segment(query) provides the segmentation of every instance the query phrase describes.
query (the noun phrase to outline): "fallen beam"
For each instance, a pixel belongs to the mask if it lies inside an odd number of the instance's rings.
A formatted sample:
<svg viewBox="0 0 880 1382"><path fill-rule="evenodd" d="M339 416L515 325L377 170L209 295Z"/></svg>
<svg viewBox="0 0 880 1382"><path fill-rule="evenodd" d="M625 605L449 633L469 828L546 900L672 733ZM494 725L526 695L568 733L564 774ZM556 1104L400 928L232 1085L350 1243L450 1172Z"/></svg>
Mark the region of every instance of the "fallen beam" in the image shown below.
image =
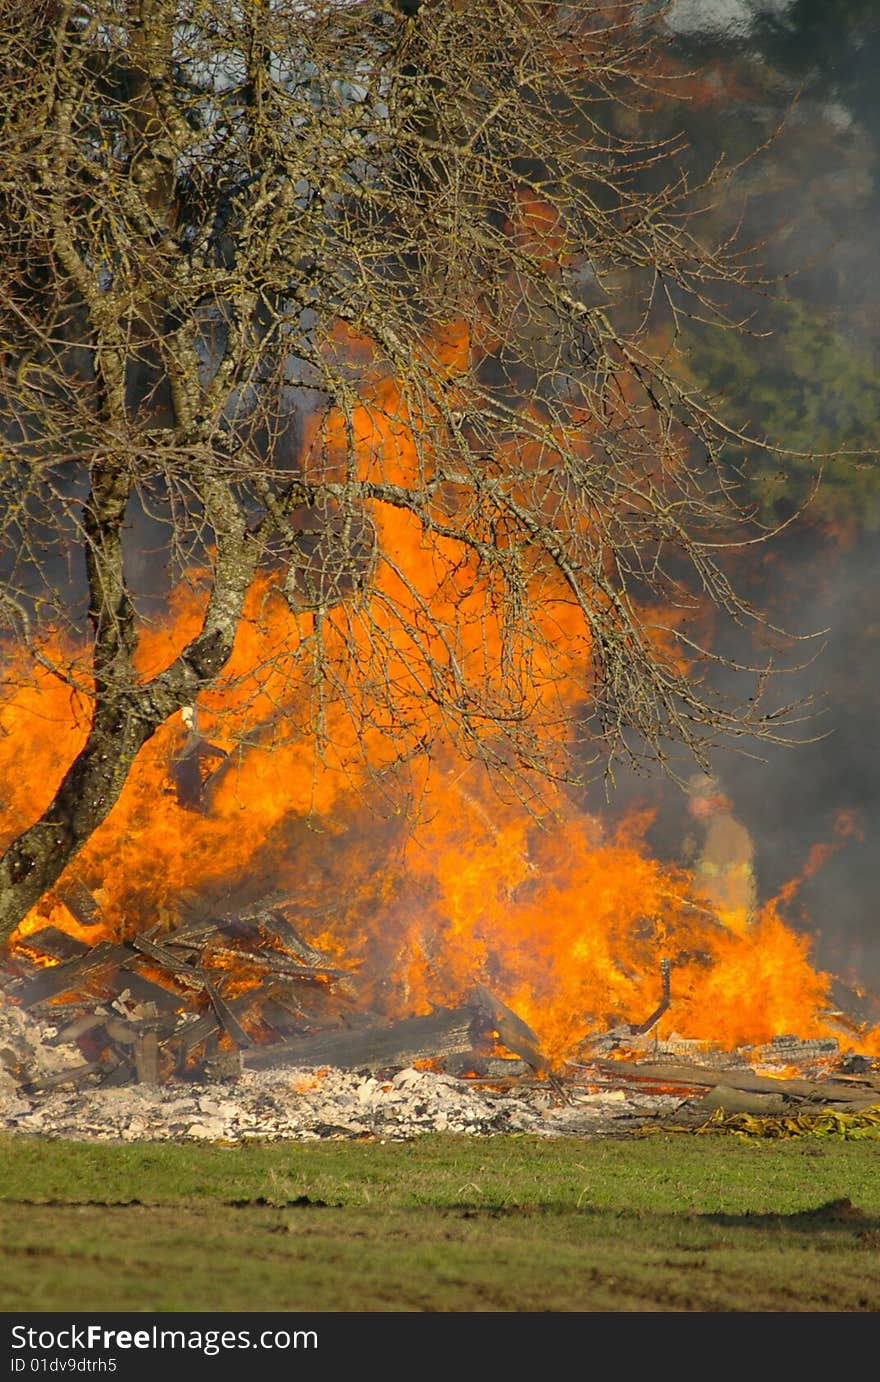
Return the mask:
<svg viewBox="0 0 880 1382"><path fill-rule="evenodd" d="M550 1072L549 1062L539 1047L537 1037L530 1027L499 999L481 984L475 986L476 1005L485 1015L502 1044L521 1058L536 1071Z"/></svg>
<svg viewBox="0 0 880 1382"><path fill-rule="evenodd" d="M253 920L267 933L279 941L285 950L296 956L299 961L312 968L326 968L328 961L328 956L319 951L304 940L285 917L274 908L267 908L251 914Z"/></svg>
<svg viewBox="0 0 880 1382"><path fill-rule="evenodd" d="M40 971L35 977L14 988L12 992L17 1002L26 1010L39 1003L58 996L66 992L88 990L91 980L97 975L126 961L128 953L123 946L104 941L89 949L86 953Z"/></svg>
<svg viewBox="0 0 880 1382"><path fill-rule="evenodd" d="M389 1026L378 1026L356 1030L348 1029L295 1039L265 1047L252 1047L242 1053L243 1068L262 1069L283 1066L304 1068L326 1066L349 1069L379 1069L410 1066L418 1061L438 1060L470 1051L485 1029L485 1014L478 1008L469 1006L455 1009L439 1009L426 1016L407 1019Z"/></svg>
<svg viewBox="0 0 880 1382"><path fill-rule="evenodd" d="M752 1072L727 1068L718 1069L688 1065L638 1063L599 1059L590 1064L626 1082L650 1082L675 1087L713 1088L720 1086L744 1092L770 1094L817 1102L866 1107L878 1103L878 1093L869 1082L801 1079L785 1079L757 1075Z"/></svg>

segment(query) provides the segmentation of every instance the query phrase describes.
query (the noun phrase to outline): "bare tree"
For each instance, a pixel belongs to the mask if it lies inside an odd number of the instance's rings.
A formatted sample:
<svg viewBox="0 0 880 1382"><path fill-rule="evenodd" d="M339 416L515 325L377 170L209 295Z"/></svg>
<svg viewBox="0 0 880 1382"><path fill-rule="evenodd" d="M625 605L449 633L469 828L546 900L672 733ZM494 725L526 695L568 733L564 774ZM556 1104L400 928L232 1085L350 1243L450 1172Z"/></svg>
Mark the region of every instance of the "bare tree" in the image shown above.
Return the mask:
<svg viewBox="0 0 880 1382"><path fill-rule="evenodd" d="M729 583L722 556L728 545L765 539L741 504L723 450L732 435L675 364L680 323L693 314L733 330L724 302L749 282L749 265L732 242L712 243L700 228L723 183L690 186L686 148L651 142L643 116L664 86L641 5L500 0L395 4L388 0L9 0L0 7L0 189L6 251L0 271L1 612L9 660L24 656L68 682L88 707L82 744L39 821L8 822L0 875L0 936L7 935L60 875L115 803L140 748L171 715L231 686L230 658L248 600L285 610L287 635L273 649L273 730L307 735L318 758L338 757L342 722L351 741L385 737L388 756L429 752L438 739L486 763L504 782L608 770L617 757L665 763L676 744L702 763L718 739L780 735L779 708L763 705L760 668L736 705L717 695L706 669L725 660L699 639L706 613L746 624L760 617ZM142 657L159 601L188 581L199 617L158 669Z"/></svg>

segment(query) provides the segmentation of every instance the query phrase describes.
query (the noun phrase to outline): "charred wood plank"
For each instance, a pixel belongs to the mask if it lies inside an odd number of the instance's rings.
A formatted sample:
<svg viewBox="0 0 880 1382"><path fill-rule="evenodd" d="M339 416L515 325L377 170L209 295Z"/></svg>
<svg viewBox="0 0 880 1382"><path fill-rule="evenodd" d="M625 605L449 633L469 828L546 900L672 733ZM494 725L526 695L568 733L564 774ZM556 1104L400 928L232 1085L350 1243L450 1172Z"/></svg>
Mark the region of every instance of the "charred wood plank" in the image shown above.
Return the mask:
<svg viewBox="0 0 880 1382"><path fill-rule="evenodd" d="M142 935L138 935L132 938L131 943L137 950L176 977L184 986L203 992L205 985L205 981L186 960L177 956L167 946L159 944Z"/></svg>
<svg viewBox="0 0 880 1382"><path fill-rule="evenodd" d="M228 939L253 943L259 943L261 939L260 928L255 919L248 915L225 915L215 923L217 932Z"/></svg>
<svg viewBox="0 0 880 1382"><path fill-rule="evenodd" d="M717 1069L688 1065L637 1063L599 1059L592 1063L600 1069L630 1081L657 1083L678 1087L714 1088L720 1085L743 1092L772 1094L817 1102L848 1105L877 1103L876 1092L868 1085L833 1080L785 1079L757 1075L752 1072L733 1069Z"/></svg>
<svg viewBox="0 0 880 1382"><path fill-rule="evenodd" d="M138 1033L135 1040L134 1051L135 1068L138 1082L144 1084L159 1084L159 1047L158 1038L155 1031L144 1031Z"/></svg>
<svg viewBox="0 0 880 1382"><path fill-rule="evenodd" d="M329 985L318 989L311 987L304 990L295 978L283 976L267 976L257 991L261 1003L275 1001L281 1004L300 1017L306 1020L311 1020L313 1016L310 1010L304 1007L301 1000L305 991L310 1001L325 992L335 1005L338 991L335 987L331 990Z"/></svg>
<svg viewBox="0 0 880 1382"><path fill-rule="evenodd" d="M18 943L24 950L63 961L73 959L87 954L92 947L88 944L73 937L58 928L49 926L33 932L22 938Z"/></svg>
<svg viewBox="0 0 880 1382"><path fill-rule="evenodd" d="M121 998L126 994L139 1003L153 1003L159 1010L169 1013L180 1011L186 1002L185 996L161 985L148 978L129 967L132 963L132 957L129 952L125 965L107 975L103 975L97 980L104 992L113 998Z"/></svg>
<svg viewBox="0 0 880 1382"><path fill-rule="evenodd" d="M40 970L31 978L18 982L11 990L13 997L27 1010L66 993L74 993L82 999L83 994L117 998L127 991L137 1001L155 1003L158 1008L167 1012L178 1011L185 1001L181 995L148 979L131 967L144 958L127 945L103 941L70 959Z"/></svg>
<svg viewBox="0 0 880 1382"><path fill-rule="evenodd" d="M177 945L185 941L194 942L205 942L209 937L217 934L220 923L214 916L207 917L201 916L179 926L170 934L166 937L165 945Z"/></svg>
<svg viewBox="0 0 880 1382"><path fill-rule="evenodd" d="M26 952L20 949L11 950L7 944L0 947L0 993L12 990L14 985L33 977L42 967L34 962Z"/></svg>
<svg viewBox="0 0 880 1382"><path fill-rule="evenodd" d="M254 1020L261 1020L263 1006L268 1000L274 988L272 981L268 981L246 991L233 998L224 999L231 1013L240 1021L246 1018ZM252 1045L256 1039L251 1038Z"/></svg>
<svg viewBox="0 0 880 1382"><path fill-rule="evenodd" d="M536 1070L549 1071L549 1063L539 1047L536 1035L520 1017L480 983L475 988L476 1004L490 1022L502 1044L524 1060Z"/></svg>
<svg viewBox="0 0 880 1382"><path fill-rule="evenodd" d="M206 943L210 937L222 936L227 940L244 940L252 942L259 942L260 938L259 926L247 914L239 916L228 913L219 913L213 909L183 922L165 936L165 944L174 945L184 942Z"/></svg>
<svg viewBox="0 0 880 1382"><path fill-rule="evenodd" d="M324 965L318 966L300 964L276 950L248 951L212 944L202 946L191 941L175 941L181 949L200 952L200 964L205 968L215 965L219 967L239 967L250 968L308 980L342 979L351 977L349 971Z"/></svg>
<svg viewBox="0 0 880 1382"><path fill-rule="evenodd" d="M186 1024L176 1032L171 1040L178 1047L178 1051L184 1056L189 1054L219 1031L220 1025L215 1012L211 1011L200 1016L192 1022Z"/></svg>
<svg viewBox="0 0 880 1382"><path fill-rule="evenodd" d="M67 1002L47 1002L35 1005L31 1010L44 1021L56 1028L56 1036L46 1036L47 1044L56 1044L58 1030L88 1013L98 1011L106 1015L103 1006L89 993L75 1001Z"/></svg>
<svg viewBox="0 0 880 1382"><path fill-rule="evenodd" d="M253 1047L242 1054L244 1068L262 1069L277 1066L312 1067L325 1065L349 1069L406 1067L417 1061L437 1059L470 1051L485 1029L485 1014L480 1010L470 1006L454 1009L439 1009L428 1015L407 1019L389 1026L376 1026L356 1031L349 1029L294 1039L267 1047Z"/></svg>
<svg viewBox="0 0 880 1382"><path fill-rule="evenodd" d="M215 986L210 981L206 981L205 988L217 1018L221 1025L235 1045L239 1047L248 1047L254 1044L253 1039L241 1025L231 1007L224 999Z"/></svg>
<svg viewBox="0 0 880 1382"><path fill-rule="evenodd" d="M60 900L74 919L86 929L103 923L103 915L99 904L89 889L79 879L71 878L57 885L54 890L54 896Z"/></svg>
<svg viewBox="0 0 880 1382"><path fill-rule="evenodd" d="M271 907L254 914L254 919L263 930L280 942L284 949L308 966L314 968L327 967L328 956L319 951L303 939L283 914Z"/></svg>
<svg viewBox="0 0 880 1382"><path fill-rule="evenodd" d="M92 978L101 972L119 964L128 957L124 947L104 941L89 949L86 954L44 969L40 973L17 988L14 995L22 1007L28 1009L43 1001L78 988L87 987Z"/></svg>

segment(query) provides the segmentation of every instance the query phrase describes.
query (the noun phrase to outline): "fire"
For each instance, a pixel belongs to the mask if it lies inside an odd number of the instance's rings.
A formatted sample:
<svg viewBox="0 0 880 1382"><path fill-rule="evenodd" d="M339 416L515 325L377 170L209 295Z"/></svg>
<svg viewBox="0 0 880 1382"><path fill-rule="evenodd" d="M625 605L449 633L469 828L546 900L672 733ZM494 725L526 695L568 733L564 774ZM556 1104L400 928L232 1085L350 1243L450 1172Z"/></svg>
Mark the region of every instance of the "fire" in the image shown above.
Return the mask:
<svg viewBox="0 0 880 1382"><path fill-rule="evenodd" d="M311 1076L307 1077L298 1077L292 1086L295 1093L304 1094L309 1092L318 1088L330 1073L329 1067L323 1067L315 1070Z"/></svg>
<svg viewBox="0 0 880 1382"><path fill-rule="evenodd" d="M660 961L670 962L672 1001L661 1030L727 1047L760 1044L781 1033L836 1035L825 1014L831 979L811 966L808 943L784 921L796 880L749 925L732 928L705 906L689 871L654 858L644 843L650 815L638 811L612 825L560 790L531 803L499 796L479 760L464 762L448 749L447 718L462 682L436 625L455 630L457 662L506 706L562 724L572 705L567 672L589 657L589 631L549 569L534 568L535 618L546 638L528 657L527 629L520 638L521 662L510 664L498 594L455 534L468 500L447 489L438 501L446 535L430 537L408 511L376 503L369 515L380 537L371 604L345 600L319 615L284 599L278 572L264 572L253 587L223 684L200 699L198 732L212 750L199 802L183 801L173 776L189 732L179 716L161 728L142 750L118 803L69 869L101 905L101 926L82 926L58 896L48 896L25 918L17 939L49 924L90 942L156 926L174 929L192 907L246 905L274 892L287 898L291 920L309 941L357 973L364 1001L395 1018L457 1003L481 982L530 1025L554 1066L573 1056L594 1031L643 1020L658 1005ZM6 651L7 700L0 715L0 780L3 844L41 813L86 734L88 680L78 690L14 650ZM346 418L332 413L319 422L305 449L302 469L314 479L344 475L349 436L353 434L364 479L411 486L430 474L432 459L425 429L367 343L341 330L327 346L357 361L371 381L369 399ZM197 571L172 599L167 620L141 629L137 672L146 678L164 666L197 630L206 596ZM453 382L476 350L463 323L451 323L427 346ZM339 694L314 715L309 647L319 622ZM555 219L522 197L518 206L520 233L547 253L559 253ZM542 468L553 465L549 438L524 457L539 494ZM47 633L46 648L56 663L76 669L77 651ZM675 615L651 610L645 614L661 647ZM865 1033L860 1049L880 1052L880 1032ZM418 803L418 828L411 834L404 801ZM424 695L424 666L436 680L432 696ZM504 545L505 527L497 514L493 540Z"/></svg>
<svg viewBox="0 0 880 1382"><path fill-rule="evenodd" d="M806 1038L832 1035L833 1027L824 1017L830 979L810 965L807 941L784 924L778 899L767 904L747 934L732 933L694 902L691 875L652 858L641 841L647 819L635 816L612 831L569 806L541 822L479 790L479 773L448 770L427 793L433 815L410 846L396 882L396 896L386 901L385 934L359 937L376 990L387 993L389 973L395 976L398 1007L424 1011L463 997L475 979L489 987L531 1026L554 1063L573 1053L590 1032L645 1019L659 999L658 958L671 957L673 1003L662 1029L693 1040L709 1040L723 1048L766 1043L780 1033L795 1032Z"/></svg>
<svg viewBox="0 0 880 1382"><path fill-rule="evenodd" d="M700 904L689 872L652 858L644 843L649 814L635 813L613 827L559 796L552 812L530 813L518 802L499 799L479 765L447 761L408 767L421 808L422 823L411 838L402 815L375 819L340 768L316 773L302 742L283 743L233 759L203 815L183 809L176 800L168 778L178 727L170 724L145 748L117 807L72 867L102 903L107 931L119 936L160 922L173 928L192 895L256 898L274 888L302 899L307 915L324 917L310 932L294 909L291 917L314 944L358 971L364 1000L397 1017L463 1001L475 982L483 982L531 1026L554 1065L572 1055L591 1032L643 1020L659 999L658 960L670 958L672 1003L662 1030L727 1048L766 1043L776 1034L792 1032L806 1038L838 1034L825 1013L830 979L810 965L808 941L787 926L782 914L794 887L785 887L745 932L730 931ZM37 672L30 687L21 689L1 745L0 775L18 818L36 809L46 792L25 796L25 775L12 771L29 731L53 777L81 732L74 700ZM77 926L61 902L49 898L28 917L19 936L49 923L94 942L96 929ZM876 1033L866 1033L860 1050L880 1050ZM45 723L58 723L58 734L45 735Z"/></svg>

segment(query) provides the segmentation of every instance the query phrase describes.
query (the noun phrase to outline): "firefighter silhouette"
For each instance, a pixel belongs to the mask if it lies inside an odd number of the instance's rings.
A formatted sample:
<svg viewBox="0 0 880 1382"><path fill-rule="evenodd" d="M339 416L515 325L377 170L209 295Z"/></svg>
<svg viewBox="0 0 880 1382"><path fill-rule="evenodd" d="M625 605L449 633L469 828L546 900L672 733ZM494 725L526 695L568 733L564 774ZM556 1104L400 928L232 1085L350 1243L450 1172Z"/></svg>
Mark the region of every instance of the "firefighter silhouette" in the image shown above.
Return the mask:
<svg viewBox="0 0 880 1382"><path fill-rule="evenodd" d="M733 813L730 801L716 779L704 773L696 773L688 780L688 812L696 828L686 840L684 850L685 860L693 871L697 888L716 914L719 921L730 930L741 933L748 929L757 908L757 891L754 870L754 845L749 831Z"/></svg>
<svg viewBox="0 0 880 1382"><path fill-rule="evenodd" d="M227 758L226 751L203 738L199 732L196 707L186 705L181 712L181 717L186 733L182 743L172 756L170 767L170 775L179 806L202 813L206 808L206 790L219 762Z"/></svg>

